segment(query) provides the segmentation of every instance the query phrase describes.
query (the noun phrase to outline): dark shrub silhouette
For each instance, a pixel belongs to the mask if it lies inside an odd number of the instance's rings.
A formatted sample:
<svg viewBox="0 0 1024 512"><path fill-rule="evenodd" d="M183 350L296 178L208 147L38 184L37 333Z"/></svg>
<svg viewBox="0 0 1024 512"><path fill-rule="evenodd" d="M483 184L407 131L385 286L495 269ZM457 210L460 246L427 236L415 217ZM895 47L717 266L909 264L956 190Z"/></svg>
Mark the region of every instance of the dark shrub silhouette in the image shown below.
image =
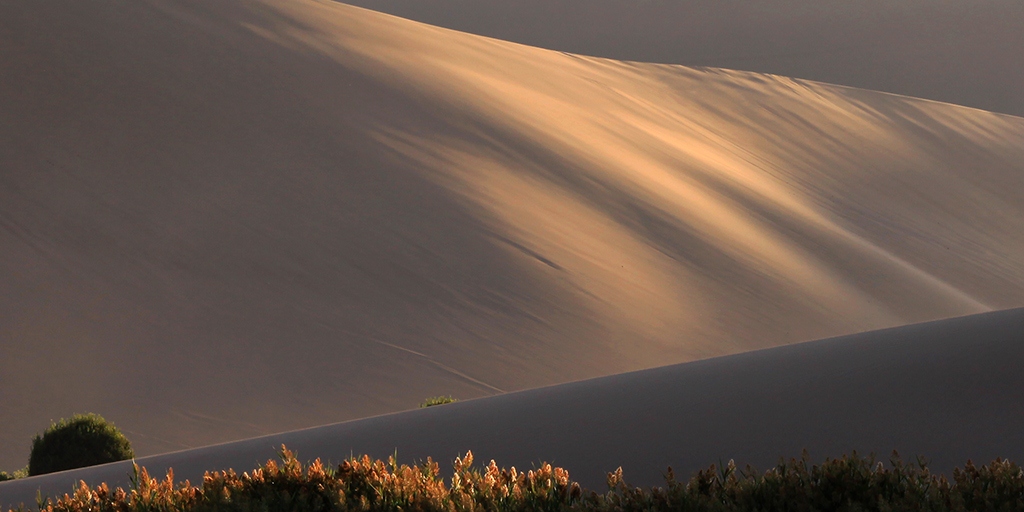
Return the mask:
<svg viewBox="0 0 1024 512"><path fill-rule="evenodd" d="M32 476L123 460L132 459L134 454L129 441L115 426L96 414L80 414L55 423L41 435L36 435L33 440L27 475Z"/></svg>

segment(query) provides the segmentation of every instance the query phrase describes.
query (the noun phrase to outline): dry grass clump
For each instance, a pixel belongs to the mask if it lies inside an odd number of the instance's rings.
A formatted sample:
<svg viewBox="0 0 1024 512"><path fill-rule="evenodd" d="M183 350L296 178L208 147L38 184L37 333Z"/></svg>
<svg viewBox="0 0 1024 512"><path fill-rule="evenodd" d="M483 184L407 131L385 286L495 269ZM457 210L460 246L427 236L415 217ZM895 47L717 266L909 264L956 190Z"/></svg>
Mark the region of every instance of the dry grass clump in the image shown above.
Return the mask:
<svg viewBox="0 0 1024 512"><path fill-rule="evenodd" d="M437 396L428 398L420 404L419 408L424 408L434 406L447 404L457 402L458 400L449 395L447 396Z"/></svg>
<svg viewBox="0 0 1024 512"><path fill-rule="evenodd" d="M366 457L345 461L336 468L324 466L319 459L305 466L286 448L282 447L280 464L272 460L249 473L237 474L233 471L206 473L201 487L194 486L188 481L175 485L172 471L162 480L151 477L145 468L136 468L131 490L116 489L112 491L104 484L91 489L83 481L72 495L38 504L41 512L49 512L294 511L298 512L339 511L429 511L524 510L549 511L564 510L580 500L582 490L578 484L570 481L567 471L544 464L538 469L525 472L501 469L492 461L483 471L472 468L472 453L454 462L455 471L449 487L440 475L439 466L430 459L418 466L397 465L393 457L386 462Z"/></svg>
<svg viewBox="0 0 1024 512"><path fill-rule="evenodd" d="M200 512L432 511L444 512L495 511L795 511L999 511L1024 510L1024 473L1018 465L998 459L986 466L967 465L953 472L952 480L931 474L924 463L905 464L894 454L888 468L871 457L846 456L817 465L809 465L807 457L782 463L761 475L749 468L739 472L733 463L700 471L685 483L677 481L669 468L666 486L649 489L632 488L624 482L621 468L608 475L608 492L584 492L565 470L544 464L538 469L524 472L499 468L493 461L481 469L472 468L472 453L456 460L449 486L440 475L438 465L430 459L417 466L397 465L393 457L386 462L365 457L346 461L336 468L326 467L318 460L303 466L293 453L282 447L281 462L270 461L250 473L239 475L232 471L207 473L201 486L193 486L187 481L176 485L170 470L163 481L149 476L145 469L137 467L131 490L109 489L105 484L90 489L83 481L72 495L38 504L41 512Z"/></svg>

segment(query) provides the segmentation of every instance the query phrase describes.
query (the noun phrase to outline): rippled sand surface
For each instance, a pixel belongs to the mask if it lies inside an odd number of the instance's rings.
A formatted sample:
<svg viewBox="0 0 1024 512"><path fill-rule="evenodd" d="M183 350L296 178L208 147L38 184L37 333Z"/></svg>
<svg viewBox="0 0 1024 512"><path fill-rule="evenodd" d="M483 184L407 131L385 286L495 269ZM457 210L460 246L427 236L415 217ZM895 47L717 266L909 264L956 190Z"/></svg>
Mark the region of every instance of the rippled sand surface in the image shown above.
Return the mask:
<svg viewBox="0 0 1024 512"><path fill-rule="evenodd" d="M90 3L0 1L0 361L0 405L7 422L0 436L0 469L23 467L32 435L57 418L86 410L102 414L124 430L141 456L415 408L426 396L449 394L466 399L879 328L1024 305L1024 119L930 101L756 73L614 61L544 50L429 26L330 1L156 1Z"/></svg>

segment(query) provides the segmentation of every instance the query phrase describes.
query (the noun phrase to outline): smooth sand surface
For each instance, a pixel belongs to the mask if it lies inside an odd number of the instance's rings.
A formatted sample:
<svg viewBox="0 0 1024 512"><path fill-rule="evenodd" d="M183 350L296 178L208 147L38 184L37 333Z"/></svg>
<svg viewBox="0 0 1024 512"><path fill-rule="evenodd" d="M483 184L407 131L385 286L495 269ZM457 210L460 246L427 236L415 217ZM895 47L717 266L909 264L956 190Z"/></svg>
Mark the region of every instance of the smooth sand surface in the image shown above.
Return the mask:
<svg viewBox="0 0 1024 512"><path fill-rule="evenodd" d="M799 456L807 448L813 463L856 450L887 462L895 448L906 462L925 455L933 472L947 473L970 460L984 464L998 457L1024 461L1024 374L1018 370L1024 357L1024 309L971 316L782 347L497 396L142 459L137 462L161 477L170 465L178 478L199 482L205 469L252 470L256 462L276 458L274 450L284 443L306 461L318 457L337 463L355 453L385 458L397 451L400 462L410 462L432 456L450 472L451 459L471 448L479 465L495 458L500 465L528 469L545 459L568 469L571 476L595 491L604 490L604 473L622 465L627 483L644 486L664 484L661 476L670 464L680 479L711 464L731 460L763 470L775 465L781 457ZM76 481L125 483L131 463L119 463L0 484L0 504L34 503L36 489L55 495L70 491Z"/></svg>
<svg viewBox="0 0 1024 512"><path fill-rule="evenodd" d="M939 100L1024 117L1024 29L1024 4L1018 0L988 0L980 2L945 0L684 0L343 0L348 3L439 26L560 51L625 60L727 68L763 72Z"/></svg>
<svg viewBox="0 0 1024 512"><path fill-rule="evenodd" d="M99 412L123 429L142 456L410 409L429 396L447 394L466 399L914 322L1024 305L1024 119L923 100L745 72L625 63L563 54L441 29L333 2L162 0L96 3L0 0L0 352L1 469L24 467L32 435L73 412Z"/></svg>

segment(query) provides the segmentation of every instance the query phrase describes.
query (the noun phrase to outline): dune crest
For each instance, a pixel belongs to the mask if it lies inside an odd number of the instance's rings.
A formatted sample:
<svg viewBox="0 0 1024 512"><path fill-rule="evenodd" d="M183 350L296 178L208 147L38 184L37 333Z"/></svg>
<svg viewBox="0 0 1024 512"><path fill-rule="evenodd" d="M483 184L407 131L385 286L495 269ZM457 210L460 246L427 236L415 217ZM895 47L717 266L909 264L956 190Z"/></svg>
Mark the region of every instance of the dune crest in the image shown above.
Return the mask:
<svg viewBox="0 0 1024 512"><path fill-rule="evenodd" d="M855 2L840 0L766 0L754 4L741 0L693 0L685 2L613 0L514 0L494 3L474 0L347 0L343 2L433 25L549 49L622 60L739 69L801 78L931 99L1024 117L1024 63L1017 56L1024 43L1019 27L1024 25L1024 4L1014 0L965 3L954 0L866 0Z"/></svg>
<svg viewBox="0 0 1024 512"><path fill-rule="evenodd" d="M0 376L12 425L0 435L2 467L21 467L31 436L50 420L82 410L98 411L124 429L143 455L411 408L428 395L468 398L1024 303L1024 120L940 103L755 73L619 62L559 53L436 28L333 2L151 1L117 7L43 2L0 5L0 48L17 48L0 54L4 124L0 125L0 269L1 359L21 371Z"/></svg>

